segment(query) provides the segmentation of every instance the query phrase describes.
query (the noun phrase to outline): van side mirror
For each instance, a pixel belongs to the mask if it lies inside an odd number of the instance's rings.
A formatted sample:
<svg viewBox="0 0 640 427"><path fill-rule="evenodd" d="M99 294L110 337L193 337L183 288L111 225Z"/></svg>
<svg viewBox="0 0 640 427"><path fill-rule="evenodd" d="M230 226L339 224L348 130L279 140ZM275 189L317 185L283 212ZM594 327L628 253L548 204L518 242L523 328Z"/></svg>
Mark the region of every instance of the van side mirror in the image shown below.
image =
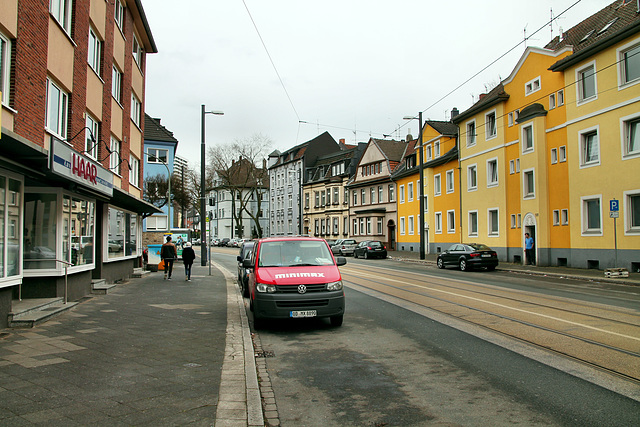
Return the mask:
<svg viewBox="0 0 640 427"><path fill-rule="evenodd" d="M336 262L337 266L342 266L347 264L347 261L345 257L336 257Z"/></svg>
<svg viewBox="0 0 640 427"><path fill-rule="evenodd" d="M254 264L251 259L244 259L242 262L242 264L243 268L247 269L254 268Z"/></svg>
<svg viewBox="0 0 640 427"><path fill-rule="evenodd" d="M241 256L239 254L237 257L237 262L241 262L239 263L243 262L243 260Z"/></svg>

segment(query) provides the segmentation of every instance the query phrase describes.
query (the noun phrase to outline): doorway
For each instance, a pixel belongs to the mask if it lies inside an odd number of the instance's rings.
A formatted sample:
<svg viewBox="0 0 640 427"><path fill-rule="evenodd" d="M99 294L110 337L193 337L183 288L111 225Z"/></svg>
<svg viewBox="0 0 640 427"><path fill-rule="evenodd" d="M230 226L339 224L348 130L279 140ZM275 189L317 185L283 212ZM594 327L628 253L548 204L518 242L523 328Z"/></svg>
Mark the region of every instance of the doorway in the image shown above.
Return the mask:
<svg viewBox="0 0 640 427"><path fill-rule="evenodd" d="M528 261L526 257L525 246L525 235L528 233L533 239L533 263L536 264L538 263L537 238L536 229L537 231L536 223L536 219L534 215L528 212L524 219L524 223L522 241L523 242L522 249L523 254L522 261L523 265L527 263Z"/></svg>

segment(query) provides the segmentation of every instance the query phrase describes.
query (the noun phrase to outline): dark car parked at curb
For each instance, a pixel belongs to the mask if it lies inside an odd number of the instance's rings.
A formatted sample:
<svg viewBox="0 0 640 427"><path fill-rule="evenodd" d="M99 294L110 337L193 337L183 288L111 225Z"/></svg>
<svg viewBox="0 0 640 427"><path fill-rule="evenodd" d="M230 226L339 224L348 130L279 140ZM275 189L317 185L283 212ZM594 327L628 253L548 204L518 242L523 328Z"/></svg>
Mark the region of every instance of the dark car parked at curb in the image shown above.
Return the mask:
<svg viewBox="0 0 640 427"><path fill-rule="evenodd" d="M356 246L354 250L354 258L362 257L366 259L371 258L387 258L387 251L385 246L382 242L378 241L363 241Z"/></svg>
<svg viewBox="0 0 640 427"><path fill-rule="evenodd" d="M497 253L484 244L474 243L468 244L454 244L445 251L437 255L437 264L438 268L443 269L447 266L452 266L459 267L461 271L468 271L477 268L485 268L489 271L494 270L498 264L498 260Z"/></svg>
<svg viewBox="0 0 640 427"><path fill-rule="evenodd" d="M249 295L247 284L248 284L248 269L243 266L243 261L250 258L254 245L255 241L245 241L241 246L239 255L237 256L238 266L238 284L240 288L243 297L248 297Z"/></svg>

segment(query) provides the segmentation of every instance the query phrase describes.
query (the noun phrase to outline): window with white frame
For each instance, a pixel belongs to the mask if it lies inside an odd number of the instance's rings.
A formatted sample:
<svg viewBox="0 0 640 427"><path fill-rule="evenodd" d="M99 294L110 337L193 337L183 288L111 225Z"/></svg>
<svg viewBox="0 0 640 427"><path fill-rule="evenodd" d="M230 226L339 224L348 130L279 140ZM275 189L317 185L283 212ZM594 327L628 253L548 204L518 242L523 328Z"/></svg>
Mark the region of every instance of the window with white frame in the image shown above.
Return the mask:
<svg viewBox="0 0 640 427"><path fill-rule="evenodd" d="M343 219L343 234L346 235L348 234L348 229L349 225L348 220L349 220L348 216L344 216Z"/></svg>
<svg viewBox="0 0 640 427"><path fill-rule="evenodd" d="M406 233L406 224L405 217L400 217L400 233L401 235L405 235Z"/></svg>
<svg viewBox="0 0 640 427"><path fill-rule="evenodd" d="M529 124L521 127L522 135L522 152L525 153L533 151L534 147L533 124Z"/></svg>
<svg viewBox="0 0 640 427"><path fill-rule="evenodd" d="M109 163L109 168L114 174L120 175L120 155L121 145L120 141L113 136L111 136L110 149L111 153Z"/></svg>
<svg viewBox="0 0 640 427"><path fill-rule="evenodd" d="M366 189L363 188L361 191L361 204L363 204L363 206L366 202Z"/></svg>
<svg viewBox="0 0 640 427"><path fill-rule="evenodd" d="M167 215L154 215L146 218L146 229L150 231L163 230L168 230L168 219Z"/></svg>
<svg viewBox="0 0 640 427"><path fill-rule="evenodd" d="M123 75L118 68L114 65L112 68L112 97L120 104L122 104L122 81Z"/></svg>
<svg viewBox="0 0 640 427"><path fill-rule="evenodd" d="M415 224L414 221L414 216L408 216L408 222L407 220L408 226L408 234L410 235L414 235Z"/></svg>
<svg viewBox="0 0 640 427"><path fill-rule="evenodd" d="M475 120L471 121L466 124L466 136L467 146L470 147L476 144L476 125Z"/></svg>
<svg viewBox="0 0 640 427"><path fill-rule="evenodd" d="M581 197L582 207L582 235L602 235L602 219L601 196L587 196Z"/></svg>
<svg viewBox="0 0 640 427"><path fill-rule="evenodd" d="M469 236L478 236L478 212L476 211L469 211L468 213L469 227Z"/></svg>
<svg viewBox="0 0 640 427"><path fill-rule="evenodd" d="M72 8L73 0L49 0L49 8L50 12L53 17L61 26L67 34L71 34Z"/></svg>
<svg viewBox="0 0 640 427"><path fill-rule="evenodd" d="M21 220L23 210L24 188L22 177L0 170L0 224L2 228L0 232L0 277L0 288L14 284L22 272L20 258L20 248L23 247L23 259L33 255L42 258L39 254L33 252L36 240L29 240L29 232L37 228L43 232L56 227L47 227L43 223L50 213L42 211L36 212L30 211L25 213L24 236ZM41 215L38 221L27 221L30 215ZM48 243L46 240L41 239L36 242Z"/></svg>
<svg viewBox="0 0 640 427"><path fill-rule="evenodd" d="M440 157L441 154L440 149L440 141L436 141L435 143L434 141L434 158Z"/></svg>
<svg viewBox="0 0 640 427"><path fill-rule="evenodd" d="M523 189L524 199L529 199L535 197L535 178L533 169L523 171L522 177L523 175Z"/></svg>
<svg viewBox="0 0 640 427"><path fill-rule="evenodd" d="M564 104L564 90L562 89L557 92L557 106L563 106Z"/></svg>
<svg viewBox="0 0 640 427"><path fill-rule="evenodd" d="M338 217L334 217L333 220L333 234L336 235L339 233L339 219Z"/></svg>
<svg viewBox="0 0 640 427"><path fill-rule="evenodd" d="M560 211L558 210L553 210L552 220L553 222L553 226L559 226L560 224Z"/></svg>
<svg viewBox="0 0 640 427"><path fill-rule="evenodd" d="M382 217L378 217L377 220L377 233L378 235L382 235L383 233L383 219Z"/></svg>
<svg viewBox="0 0 640 427"><path fill-rule="evenodd" d="M68 94L57 85L51 79L47 78L47 101L46 124L46 129L63 140L66 140L67 130L68 104Z"/></svg>
<svg viewBox="0 0 640 427"><path fill-rule="evenodd" d="M393 202L395 201L394 186L393 184L389 184L388 186L389 202Z"/></svg>
<svg viewBox="0 0 640 427"><path fill-rule="evenodd" d="M131 120L135 123L137 127L141 127L141 119L142 105L140 101L134 93L132 91L131 98Z"/></svg>
<svg viewBox="0 0 640 427"><path fill-rule="evenodd" d="M358 193L355 189L352 194L353 195L353 199L352 200L353 206L356 206L358 203ZM318 205L318 201L316 199L316 206Z"/></svg>
<svg viewBox="0 0 640 427"><path fill-rule="evenodd" d="M370 190L370 203L372 204L376 203L376 189L375 187L371 187Z"/></svg>
<svg viewBox="0 0 640 427"><path fill-rule="evenodd" d="M627 45L618 52L619 58L620 82L620 87L637 83L640 79L640 43L636 40L632 46Z"/></svg>
<svg viewBox="0 0 640 427"><path fill-rule="evenodd" d="M113 207L109 207L108 214L108 246L107 251L109 260L120 258L133 257L139 255L139 249L137 244L138 238L138 218L137 214L121 210Z"/></svg>
<svg viewBox="0 0 640 427"><path fill-rule="evenodd" d="M555 109L556 105L556 95L557 94L553 93L549 95L549 110L554 109Z"/></svg>
<svg viewBox="0 0 640 427"><path fill-rule="evenodd" d="M516 173L520 173L520 159L518 158L515 163L516 165Z"/></svg>
<svg viewBox="0 0 640 427"><path fill-rule="evenodd" d="M514 122L513 112L509 112L508 115L508 126L511 127L513 126Z"/></svg>
<svg viewBox="0 0 640 427"><path fill-rule="evenodd" d="M511 222L511 228L514 229L517 227L517 219L515 214L511 214L510 216Z"/></svg>
<svg viewBox="0 0 640 427"><path fill-rule="evenodd" d="M622 134L623 156L625 158L632 157L636 157L640 155L640 116L636 115L621 119L622 125ZM640 53L638 55L640 58Z"/></svg>
<svg viewBox="0 0 640 427"><path fill-rule="evenodd" d="M488 236L499 236L499 210L496 208L488 210Z"/></svg>
<svg viewBox="0 0 640 427"><path fill-rule="evenodd" d="M409 182L407 185L408 199L409 202L412 202L414 199L414 184L413 182Z"/></svg>
<svg viewBox="0 0 640 427"><path fill-rule="evenodd" d="M467 168L468 186L468 191L473 191L477 190L477 166L478 165L474 164L473 165L469 165Z"/></svg>
<svg viewBox="0 0 640 427"><path fill-rule="evenodd" d="M435 196L439 196L441 193L441 176L440 174L436 174L435 176L434 174L434 194Z"/></svg>
<svg viewBox="0 0 640 427"><path fill-rule="evenodd" d="M360 218L359 221L360 232L362 235L366 235L365 222L365 218Z"/></svg>
<svg viewBox="0 0 640 427"><path fill-rule="evenodd" d="M116 24L121 31L124 31L124 26L125 9L123 5L121 0L115 0L115 2L114 19Z"/></svg>
<svg viewBox="0 0 640 427"><path fill-rule="evenodd" d="M569 220L568 215L568 209L562 209L561 212L561 224L564 225L568 225Z"/></svg>
<svg viewBox="0 0 640 427"><path fill-rule="evenodd" d="M436 212L435 215L434 219L435 233L437 234L441 234L442 232L442 212Z"/></svg>
<svg viewBox="0 0 640 427"><path fill-rule="evenodd" d="M90 25L89 30L89 35L88 58L88 63L91 68L96 72L96 74L100 75L101 59L102 45L102 41L98 37L94 29Z"/></svg>
<svg viewBox="0 0 640 427"><path fill-rule="evenodd" d="M425 146L426 148L427 157L427 161L431 160L432 158L432 149L431 144L429 144Z"/></svg>
<svg viewBox="0 0 640 427"><path fill-rule="evenodd" d="M129 175L129 182L136 187L139 187L139 181L140 161L136 157L130 154L129 163L130 168Z"/></svg>
<svg viewBox="0 0 640 427"><path fill-rule="evenodd" d="M558 152L557 148L552 148L551 151L551 164L556 164L558 161Z"/></svg>
<svg viewBox="0 0 640 427"><path fill-rule="evenodd" d="M446 172L446 192L448 193L452 193L455 191L454 178L454 170L450 170Z"/></svg>
<svg viewBox="0 0 640 427"><path fill-rule="evenodd" d="M353 219L352 225L353 231L353 235L358 235L358 221L357 219Z"/></svg>
<svg viewBox="0 0 640 427"><path fill-rule="evenodd" d="M579 138L580 140L580 167L587 167L600 164L599 147L599 143L598 128L594 129L591 129L580 132Z"/></svg>
<svg viewBox="0 0 640 427"><path fill-rule="evenodd" d="M497 112L493 111L485 115L486 140L491 139L497 137L497 128L496 113Z"/></svg>
<svg viewBox="0 0 640 427"><path fill-rule="evenodd" d="M453 210L448 210L447 213L447 232L450 233L454 233L455 231L455 211Z"/></svg>
<svg viewBox="0 0 640 427"><path fill-rule="evenodd" d="M378 203L383 203L383 186L378 186Z"/></svg>
<svg viewBox="0 0 640 427"><path fill-rule="evenodd" d="M133 36L133 52L132 50L133 57L136 63L141 70L142 68L142 64L143 50L135 34Z"/></svg>
<svg viewBox="0 0 640 427"><path fill-rule="evenodd" d="M487 160L487 187L493 187L498 185L498 160L494 158L494 159Z"/></svg>
<svg viewBox="0 0 640 427"><path fill-rule="evenodd" d="M168 164L168 149L151 148L147 148L148 159L148 163L160 164L161 163Z"/></svg>
<svg viewBox="0 0 640 427"><path fill-rule="evenodd" d="M597 98L597 84L595 70L595 62L593 62L588 65L576 71L577 91L578 104L590 101Z"/></svg>
<svg viewBox="0 0 640 427"><path fill-rule="evenodd" d="M320 223L319 219L315 219L314 225L315 233L314 233L317 237L320 233Z"/></svg>
<svg viewBox="0 0 640 427"><path fill-rule="evenodd" d="M372 235L372 219L371 217L367 217L366 220L366 225L367 235Z"/></svg>
<svg viewBox="0 0 640 427"><path fill-rule="evenodd" d="M399 203L405 203L405 196L404 185L400 185L399 188Z"/></svg>
<svg viewBox="0 0 640 427"><path fill-rule="evenodd" d="M10 83L11 67L12 43L10 39L0 32L0 90L2 94L1 104L9 105Z"/></svg>
<svg viewBox="0 0 640 427"><path fill-rule="evenodd" d="M559 162L564 162L567 160L566 151L566 146L560 146L558 149L558 154Z"/></svg>
<svg viewBox="0 0 640 427"><path fill-rule="evenodd" d="M333 204L335 205L339 204L339 187L334 187L333 192Z"/></svg>
<svg viewBox="0 0 640 427"><path fill-rule="evenodd" d="M97 159L98 155L98 150L99 128L99 124L97 120L92 116L88 113L86 113L85 143L85 153L90 157L95 160Z"/></svg>
<svg viewBox="0 0 640 427"><path fill-rule="evenodd" d="M514 174L515 172L515 162L513 159L509 161L510 170L510 174Z"/></svg>
<svg viewBox="0 0 640 427"><path fill-rule="evenodd" d="M521 228L521 223L522 225L521 218L522 220L521 214L517 214L517 227L520 228Z"/></svg>
<svg viewBox="0 0 640 427"><path fill-rule="evenodd" d="M525 96L527 96L540 90L541 88L541 84L540 77L536 77L536 78L530 81L525 84Z"/></svg>
<svg viewBox="0 0 640 427"><path fill-rule="evenodd" d="M635 190L633 191L624 192L624 200L625 228L625 234L640 234L640 190Z"/></svg>

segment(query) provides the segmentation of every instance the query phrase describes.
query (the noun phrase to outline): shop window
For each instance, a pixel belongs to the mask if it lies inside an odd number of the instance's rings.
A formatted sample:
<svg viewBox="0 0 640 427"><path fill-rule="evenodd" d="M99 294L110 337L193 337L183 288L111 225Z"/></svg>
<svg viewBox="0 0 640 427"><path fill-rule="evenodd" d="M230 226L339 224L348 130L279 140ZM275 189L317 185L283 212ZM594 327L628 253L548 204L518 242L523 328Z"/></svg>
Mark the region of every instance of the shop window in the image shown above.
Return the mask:
<svg viewBox="0 0 640 427"><path fill-rule="evenodd" d="M125 257L138 256L138 217L136 214L124 211L113 207L109 207L108 214L107 259L112 260Z"/></svg>
<svg viewBox="0 0 640 427"><path fill-rule="evenodd" d="M21 234L20 224L21 204L23 193L22 181L10 177L0 172L0 282L0 288L4 279L20 276L19 254Z"/></svg>

